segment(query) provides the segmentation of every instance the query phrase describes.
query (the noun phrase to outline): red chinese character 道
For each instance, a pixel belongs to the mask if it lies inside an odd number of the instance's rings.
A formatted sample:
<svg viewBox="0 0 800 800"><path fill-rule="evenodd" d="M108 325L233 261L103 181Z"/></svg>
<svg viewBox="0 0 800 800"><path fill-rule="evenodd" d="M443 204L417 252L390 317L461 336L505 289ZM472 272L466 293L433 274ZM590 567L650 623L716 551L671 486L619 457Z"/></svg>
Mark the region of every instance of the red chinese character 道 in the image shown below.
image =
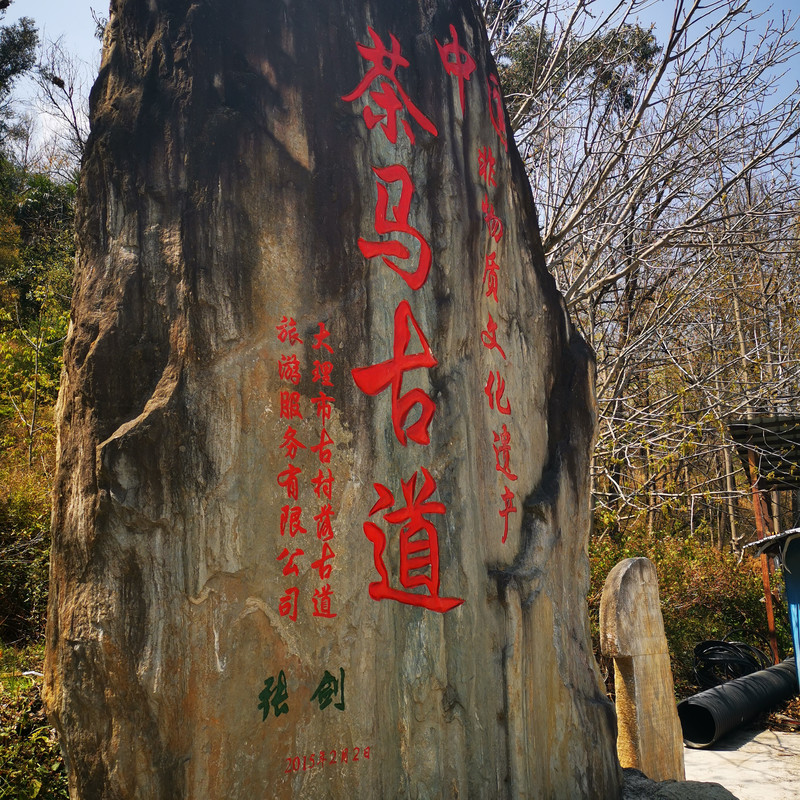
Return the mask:
<svg viewBox="0 0 800 800"><path fill-rule="evenodd" d="M436 366L438 362L433 355L429 344L411 311L409 303L404 300L398 306L394 314L393 358L371 366L353 368L352 373L355 383L362 392L374 397L391 385L392 397L392 422L396 437L403 446L407 446L407 438L421 445L427 445L430 441L428 428L436 408L434 401L422 389L414 388L401 395L403 374L409 370ZM420 341L422 353L408 354L412 325ZM408 416L417 404L420 408L420 418L405 428Z"/></svg>
<svg viewBox="0 0 800 800"><path fill-rule="evenodd" d="M416 266L408 270L399 265L393 258L408 260L411 254L409 249L396 239L385 241L370 241L359 237L358 246L365 258L372 258L380 255L387 266L401 276L412 290L418 290L426 281L429 273L432 259L430 246L420 232L409 224L410 207L414 186L406 167L399 163L385 168L372 167L379 180L376 184L377 190L377 198L375 210L375 230L379 235L403 233L411 236L419 242L420 251ZM390 214L388 185L399 183L400 196L396 203L392 205Z"/></svg>
<svg viewBox="0 0 800 800"><path fill-rule="evenodd" d="M423 485L416 494L417 472L408 481L401 481L405 506L384 514L383 519L390 524L403 524L399 535L400 563L400 583L405 589L396 589L391 586L383 555L386 545L386 533L377 525L368 521L363 524L364 533L373 544L373 560L381 580L369 584L369 595L376 600L388 599L442 613L446 612L464 602L462 598L439 596L439 550L437 529L425 516L445 513L446 509L443 503L429 500L436 488L436 482L426 469L422 467ZM395 504L394 498L388 487L375 483L375 488L378 493L379 499L370 512L370 516ZM408 591L417 588L424 589L427 593Z"/></svg>
<svg viewBox="0 0 800 800"><path fill-rule="evenodd" d="M331 598L333 591L328 583L319 589L315 590L312 599L314 607L313 617L335 618L337 615L331 611L332 602Z"/></svg>
<svg viewBox="0 0 800 800"><path fill-rule="evenodd" d="M390 33L391 50L387 49L379 36L370 26L368 31L373 43L372 47L359 43L357 47L362 57L372 65L354 90L341 98L347 102L351 102L362 96L374 81L379 80L379 88L369 93L370 99L385 113L375 114L367 103L364 108L363 117L368 129L372 130L379 124L390 142L397 143L397 115L404 107L413 119L426 131L435 136L439 135L436 127L414 104L401 85L396 74L398 67L409 67L409 61L402 56L400 44L396 38ZM403 118L402 125L412 145L416 141L408 120Z"/></svg>
<svg viewBox="0 0 800 800"><path fill-rule="evenodd" d="M439 51L441 60L447 74L454 76L458 81L460 103L463 117L464 113L464 87L465 81L470 80L472 74L476 68L476 63L467 50L460 46L456 28L451 24L449 28L452 40L450 44L442 45L435 39Z"/></svg>

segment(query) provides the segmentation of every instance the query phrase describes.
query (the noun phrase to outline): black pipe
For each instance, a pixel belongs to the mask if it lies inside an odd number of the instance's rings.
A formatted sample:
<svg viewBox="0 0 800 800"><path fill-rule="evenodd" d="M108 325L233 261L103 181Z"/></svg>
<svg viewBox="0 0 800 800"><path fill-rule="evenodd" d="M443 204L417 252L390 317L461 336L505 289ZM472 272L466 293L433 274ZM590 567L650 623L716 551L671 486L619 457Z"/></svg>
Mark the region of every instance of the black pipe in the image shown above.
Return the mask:
<svg viewBox="0 0 800 800"><path fill-rule="evenodd" d="M779 664L725 683L697 694L682 701L677 705L684 741L688 746L696 748L708 747L721 737L769 708L798 694L797 668L793 657Z"/></svg>

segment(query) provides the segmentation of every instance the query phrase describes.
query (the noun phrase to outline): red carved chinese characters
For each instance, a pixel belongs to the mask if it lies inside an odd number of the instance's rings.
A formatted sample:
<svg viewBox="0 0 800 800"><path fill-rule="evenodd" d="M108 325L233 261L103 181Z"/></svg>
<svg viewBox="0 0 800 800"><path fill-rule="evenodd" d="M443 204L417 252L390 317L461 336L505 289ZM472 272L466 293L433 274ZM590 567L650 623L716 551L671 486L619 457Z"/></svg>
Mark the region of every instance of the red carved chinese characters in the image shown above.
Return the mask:
<svg viewBox="0 0 800 800"><path fill-rule="evenodd" d="M488 298L491 297L497 304L498 300L497 292L498 290L498 272L499 266L496 260L496 254L492 252L486 256L483 278L483 284L486 288L485 296Z"/></svg>
<svg viewBox="0 0 800 800"><path fill-rule="evenodd" d="M501 497L504 502L504 507L498 512L504 521L504 533L501 541L505 544L508 534L508 517L510 513L516 513L517 510L513 503L515 495L506 485L505 490Z"/></svg>
<svg viewBox="0 0 800 800"><path fill-rule="evenodd" d="M463 118L465 101L464 95L465 81L470 80L472 74L476 68L476 63L469 53L459 43L456 28L451 24L449 28L452 41L448 44L443 45L436 40L441 60L446 72L456 78L458 82L460 104Z"/></svg>
<svg viewBox="0 0 800 800"><path fill-rule="evenodd" d="M505 381L497 370L493 373L490 373L485 386L484 391L488 399L490 409L496 409L499 413L507 415L511 414L510 401L504 400L505 386ZM495 376L496 378L496 389L495 386Z"/></svg>
<svg viewBox="0 0 800 800"><path fill-rule="evenodd" d="M497 342L497 331L498 327L491 314L488 315L487 329L481 333L481 340L487 349L497 349L504 360L507 358L503 349Z"/></svg>
<svg viewBox="0 0 800 800"><path fill-rule="evenodd" d="M500 87L498 78L495 74L491 74L487 81L487 85L489 97L489 109L491 122L501 141L506 152L508 151L506 125L502 92Z"/></svg>
<svg viewBox="0 0 800 800"><path fill-rule="evenodd" d="M390 258L410 259L410 250L400 242L395 240L385 241L369 241L360 237L358 241L359 248L366 259L380 255L387 266L401 276L412 290L418 290L427 280L431 264L431 249L428 243L418 230L409 224L410 207L414 186L407 169L399 163L385 168L373 167L373 171L381 181L387 184L399 183L400 195L398 201L392 207L389 216L389 192L387 186L377 181L377 198L375 212L375 231L380 235L399 233L408 234L419 242L420 252L415 268L408 271Z"/></svg>
<svg viewBox="0 0 800 800"><path fill-rule="evenodd" d="M495 160L491 148L487 146L478 150L479 174L488 188L496 186L494 174L495 172Z"/></svg>
<svg viewBox="0 0 800 800"><path fill-rule="evenodd" d="M503 423L500 433L493 431L494 443L493 447L495 452L496 462L496 470L500 472L510 480L516 481L518 476L510 472L510 445L511 437L508 431L505 423Z"/></svg>
<svg viewBox="0 0 800 800"><path fill-rule="evenodd" d="M376 600L388 599L438 612L446 612L464 602L462 598L439 596L439 555L438 534L434 524L426 517L436 514L444 514L446 510L443 503L429 500L436 489L436 482L427 470L422 467L423 486L416 492L418 471L407 481L402 481L404 507L383 514L384 521L391 524L402 524L399 547L400 552L399 581L403 589L398 589L391 586L383 556L386 546L386 534L377 524L368 521L364 523L364 533L373 545L373 558L380 580L370 584L369 591L371 597ZM395 501L390 489L380 484L374 484L380 498L370 511L370 516L394 506ZM423 592L409 591L422 588Z"/></svg>
<svg viewBox="0 0 800 800"><path fill-rule="evenodd" d="M398 68L410 66L408 60L402 56L399 41L390 33L391 51L387 48L379 36L372 28L367 27L374 46L356 44L361 56L372 65L354 90L349 94L342 96L342 101L351 102L361 97L375 81L379 81L379 88L369 93L370 98L384 113L377 114L366 104L364 108L363 117L368 129L373 130L379 123L388 140L394 145L397 141L397 114L404 108L420 127L434 136L439 135L436 127L414 104L401 85L396 74ZM402 125L411 144L415 144L415 137L411 127L407 120L403 118Z"/></svg>
<svg viewBox="0 0 800 800"><path fill-rule="evenodd" d="M488 194L486 194L482 205L482 209L485 221L491 237L498 243L499 243L504 233L504 227L502 221L495 213L493 204L489 202Z"/></svg>
<svg viewBox="0 0 800 800"><path fill-rule="evenodd" d="M330 582L333 577L335 554L330 543L334 538L333 471L329 468L317 468L315 477L307 478L310 458L326 465L332 461L334 441L328 430L335 408L335 398L324 387L333 387L333 362L314 358L311 379L319 388L317 396L304 398L298 389L281 389L279 419L290 421L295 419L304 420L301 402L307 403L303 438L306 442L301 441L297 430L291 423L282 430L278 449L286 458L286 467L275 475L276 484L285 489L286 496L291 502L281 507L279 523L280 534L283 542L308 533L303 523L303 500L311 497L311 489L320 502L319 513L313 516L319 546L321 556L307 565L313 554L306 555L306 550L283 545L276 558L284 577L294 579L303 578L303 569L316 571L322 584L301 604L300 586L288 586L278 600L279 615L291 622L297 621L299 610L306 608L316 617L332 619L337 616L332 607L334 592ZM302 380L301 361L294 352L279 353L278 365L279 379L298 387ZM304 344L298 333L298 324L294 317L285 314L276 326L278 341L288 348ZM334 354L330 331L323 320L317 323L318 330L309 341L307 355ZM313 445L308 440L309 426L316 417L320 442ZM313 326L302 326L307 331Z"/></svg>
<svg viewBox="0 0 800 800"><path fill-rule="evenodd" d="M394 317L393 358L371 366L355 368L351 371L356 384L364 393L374 396L391 386L392 393L392 421L395 434L399 442L405 446L408 438L419 444L426 445L430 442L428 427L435 411L435 402L422 390L416 387L402 395L403 374L409 370L436 366L438 362L433 355L429 344L414 316L407 301L402 301L397 307ZM421 353L408 354L412 326L418 337L422 348ZM420 418L406 428L406 421L413 408L420 405Z"/></svg>

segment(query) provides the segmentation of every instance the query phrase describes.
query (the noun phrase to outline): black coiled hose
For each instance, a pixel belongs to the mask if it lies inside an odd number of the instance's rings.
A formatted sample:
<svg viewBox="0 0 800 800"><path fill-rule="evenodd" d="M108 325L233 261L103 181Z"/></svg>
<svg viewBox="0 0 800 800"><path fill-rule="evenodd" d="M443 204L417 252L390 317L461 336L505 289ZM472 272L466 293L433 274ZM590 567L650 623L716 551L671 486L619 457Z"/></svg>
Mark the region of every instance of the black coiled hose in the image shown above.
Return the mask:
<svg viewBox="0 0 800 800"><path fill-rule="evenodd" d="M702 689L709 689L733 679L739 678L769 667L772 663L772 659L760 649L739 641L727 641L735 633L746 633L739 631L731 631L721 641L711 640L702 642L694 647L694 667L693 672L697 685Z"/></svg>

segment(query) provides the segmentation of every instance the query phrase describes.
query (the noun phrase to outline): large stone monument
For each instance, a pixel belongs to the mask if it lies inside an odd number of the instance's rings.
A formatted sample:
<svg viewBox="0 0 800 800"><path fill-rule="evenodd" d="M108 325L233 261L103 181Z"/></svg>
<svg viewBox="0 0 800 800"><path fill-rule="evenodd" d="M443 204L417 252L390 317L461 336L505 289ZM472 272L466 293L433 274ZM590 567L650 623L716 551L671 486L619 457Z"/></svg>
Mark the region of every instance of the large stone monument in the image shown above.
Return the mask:
<svg viewBox="0 0 800 800"><path fill-rule="evenodd" d="M594 429L591 355L573 332L544 261L525 172L514 145L479 13L469 0L114 0L99 79L92 93L92 131L81 179L76 290L59 407L59 465L55 491L46 698L69 762L73 797L88 798L615 798L619 792L613 709L602 691L591 651L585 603L589 520L588 460Z"/></svg>

